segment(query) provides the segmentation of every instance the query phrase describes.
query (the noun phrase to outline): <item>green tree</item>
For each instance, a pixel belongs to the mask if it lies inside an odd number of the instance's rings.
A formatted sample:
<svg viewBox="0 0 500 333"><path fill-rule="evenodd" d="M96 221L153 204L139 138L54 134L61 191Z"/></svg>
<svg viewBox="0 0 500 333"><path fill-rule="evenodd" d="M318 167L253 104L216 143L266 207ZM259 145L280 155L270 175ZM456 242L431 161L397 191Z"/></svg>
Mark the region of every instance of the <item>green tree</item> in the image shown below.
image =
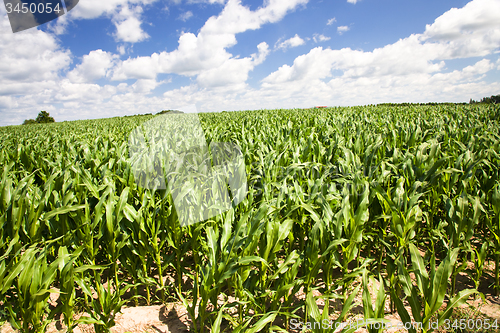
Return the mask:
<svg viewBox="0 0 500 333"><path fill-rule="evenodd" d="M38 123L48 123L55 122L54 118L52 117L50 117L49 113L46 111L40 111L40 112L37 117L35 121Z"/></svg>
<svg viewBox="0 0 500 333"><path fill-rule="evenodd" d="M175 110L163 110L159 112L155 115L168 114L180 114L184 113L183 111Z"/></svg>
<svg viewBox="0 0 500 333"><path fill-rule="evenodd" d="M23 125L36 124L37 122L33 119L26 119L23 123Z"/></svg>

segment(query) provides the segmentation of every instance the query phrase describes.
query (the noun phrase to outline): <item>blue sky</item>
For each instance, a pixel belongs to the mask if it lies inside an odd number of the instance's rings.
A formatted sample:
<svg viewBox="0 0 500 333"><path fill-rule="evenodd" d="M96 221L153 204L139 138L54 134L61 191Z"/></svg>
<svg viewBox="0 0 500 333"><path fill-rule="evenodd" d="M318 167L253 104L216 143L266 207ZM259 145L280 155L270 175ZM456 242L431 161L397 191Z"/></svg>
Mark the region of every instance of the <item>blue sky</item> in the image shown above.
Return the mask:
<svg viewBox="0 0 500 333"><path fill-rule="evenodd" d="M194 105L199 112L304 107L319 105L359 105L387 102L462 102L500 93L500 0L441 1L413 0L262 0L80 0L79 4L66 15L36 28L13 34L4 7L0 5L0 125L20 124L24 119L35 118L40 110L47 110L57 121L109 117L148 113Z"/></svg>

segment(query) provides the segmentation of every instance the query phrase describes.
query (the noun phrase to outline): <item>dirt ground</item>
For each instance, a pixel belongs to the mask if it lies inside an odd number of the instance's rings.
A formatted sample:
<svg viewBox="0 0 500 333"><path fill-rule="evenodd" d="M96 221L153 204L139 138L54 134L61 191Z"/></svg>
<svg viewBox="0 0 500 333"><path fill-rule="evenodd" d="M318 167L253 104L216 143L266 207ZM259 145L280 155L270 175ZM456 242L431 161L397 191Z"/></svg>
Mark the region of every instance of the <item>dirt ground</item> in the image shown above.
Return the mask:
<svg viewBox="0 0 500 333"><path fill-rule="evenodd" d="M165 305L160 305L129 307L124 307L121 312L116 317L116 326L110 330L114 333L178 333L189 332L190 320L186 310L181 303L169 303ZM478 289L484 294L486 303L479 297L470 300L463 307L467 308L472 307L478 310L481 314L490 318L500 320L500 297L495 296L490 284L483 284ZM351 320L363 320L363 310L361 301L362 293L360 292L355 299L357 303L351 311ZM389 297L387 297L385 309L386 313L385 318L390 321L394 326L401 321L397 313L391 314L389 304ZM53 322L49 327L47 333L57 333L66 331L61 316L58 320ZM457 279L457 291L466 288L472 288L469 278L465 274L461 273ZM93 325L80 325L73 331L76 333L94 333ZM341 305L333 302L330 305L331 319L335 319L340 312ZM7 322L0 329L0 333L16 333ZM373 301L375 298L375 291L378 290L378 286L374 286L370 283L369 287ZM305 298L305 294L300 290L296 297L299 300ZM317 304L321 311L324 306L323 300L319 299ZM398 330L394 328L386 331L389 332L407 332L404 330ZM366 332L366 329L360 329L356 332ZM320 296L319 292L315 292L315 296ZM411 314L410 308L407 307L408 312ZM51 299L52 303L57 299Z"/></svg>
<svg viewBox="0 0 500 333"><path fill-rule="evenodd" d="M189 323L187 314L183 307L179 304L170 304L162 306L158 305L133 307L123 308L121 313L116 316L116 324L110 331L114 333L146 333L176 333L189 332ZM48 333L65 332L66 330L61 319L52 323L47 331ZM94 329L92 325L85 325L81 324L73 331L76 333L95 333ZM13 333L17 332L11 328L9 324L4 324L0 331L2 333Z"/></svg>
<svg viewBox="0 0 500 333"><path fill-rule="evenodd" d="M158 305L133 307L123 308L121 313L116 316L116 326L110 330L114 333L178 333L189 332L189 320L188 315L184 308L181 304L172 303L162 306ZM481 313L491 318L500 320L500 298L491 295L486 297L486 303L482 303L481 299L469 302L477 307ZM47 331L49 333L66 332L62 320L52 323ZM398 314L389 314L389 305L387 302L386 307L386 318L395 326L400 320ZM94 333L93 325L81 325L74 330L75 333ZM362 320L363 316L361 306L356 306L352 312L355 318ZM8 324L4 324L0 331L2 333L11 333L16 332ZM321 309L323 305L321 301L317 303ZM361 301L361 295L358 295L358 301ZM333 311L337 310L332 303ZM357 331L364 332L364 328ZM398 330L394 329L389 331L395 332Z"/></svg>

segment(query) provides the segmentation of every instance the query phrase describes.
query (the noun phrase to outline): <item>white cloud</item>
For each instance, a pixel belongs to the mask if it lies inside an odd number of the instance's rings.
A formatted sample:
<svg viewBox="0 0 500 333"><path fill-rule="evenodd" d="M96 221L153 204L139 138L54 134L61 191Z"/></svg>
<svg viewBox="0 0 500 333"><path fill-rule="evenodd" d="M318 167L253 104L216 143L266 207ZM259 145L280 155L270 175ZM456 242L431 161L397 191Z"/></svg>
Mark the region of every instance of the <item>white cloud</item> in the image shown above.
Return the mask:
<svg viewBox="0 0 500 333"><path fill-rule="evenodd" d="M470 40L470 34L477 35L483 33L491 33L493 29L498 28L498 24L500 9L500 1L496 0L477 0L467 3L462 9L453 8L448 11L436 19L434 23L426 26L424 36L432 39L449 41L460 40Z"/></svg>
<svg viewBox="0 0 500 333"><path fill-rule="evenodd" d="M155 79L158 72L159 64L159 56L156 52L152 56L148 56L138 57L120 62L118 64L113 70L112 80L116 80L120 81L130 79Z"/></svg>
<svg viewBox="0 0 500 333"><path fill-rule="evenodd" d="M230 85L234 85L239 83L243 83L247 80L249 71L252 70L253 66L251 58L238 59L232 58L226 61L218 67L204 71L197 76L197 81L201 87L217 87Z"/></svg>
<svg viewBox="0 0 500 333"><path fill-rule="evenodd" d="M112 54L98 49L99 50L91 51L88 55L84 55L83 58L82 63L78 65L71 71L67 74L67 78L74 83L89 83L106 76L109 72L109 70L114 64L114 63L118 58L118 56Z"/></svg>
<svg viewBox="0 0 500 333"><path fill-rule="evenodd" d="M297 33L295 36L282 42L278 41L275 46L276 49L281 49L286 50L286 49L295 47L306 44L305 43L305 42Z"/></svg>
<svg viewBox="0 0 500 333"><path fill-rule="evenodd" d="M313 37L314 42L319 43L317 42L322 42L330 40L332 38L323 35L321 34L314 34Z"/></svg>
<svg viewBox="0 0 500 333"><path fill-rule="evenodd" d="M442 57L451 58L461 58L479 56L484 56L499 49L500 41L500 1L496 0L475 0L470 2L460 9L453 8L436 19L434 23L426 26L426 31L421 35L422 41L435 42L446 46L446 54Z"/></svg>
<svg viewBox="0 0 500 333"><path fill-rule="evenodd" d="M334 22L336 22L336 18L334 17L332 18L327 21L327 25L333 25Z"/></svg>
<svg viewBox="0 0 500 333"><path fill-rule="evenodd" d="M121 8L128 7L133 7L137 6L140 7L151 4L158 0L108 0L104 1L100 0L86 0L84 1L80 1L76 7L71 11L67 14L76 19L93 19L99 17L103 15L114 16L119 13Z"/></svg>
<svg viewBox="0 0 500 333"><path fill-rule="evenodd" d="M415 34L370 52L346 48L338 50L315 48L309 52L296 58L291 66L285 64L262 80L262 89L298 100L300 96L315 96L326 103L328 97L337 103L357 104L390 101L425 101L466 100L475 94L490 95L500 88L500 82L488 83L481 80L485 74L494 69L498 64L484 58L473 65L447 73L443 72L448 59L482 57L494 53L500 44L500 11L488 0L475 0L463 8L450 10L441 16L432 24L427 26L424 34ZM476 25L466 18L470 10L477 19Z"/></svg>
<svg viewBox="0 0 500 333"><path fill-rule="evenodd" d="M158 0L87 0L85 1L80 1L76 7L67 14L59 18L52 23L49 23L49 30L57 34L61 34L66 33L67 28L72 20L87 19L94 19L103 16L109 17L117 29L113 35L119 41L134 43L142 41L150 37L141 29L142 21L141 15L143 10L143 6L147 6Z"/></svg>
<svg viewBox="0 0 500 333"><path fill-rule="evenodd" d="M324 49L320 47L314 48L308 53L297 57L292 66L285 65L267 77L263 82L282 82L316 78L321 79L328 77L332 70L342 70L345 77L359 77L393 75L403 75L414 72L421 73L429 73L438 71L444 67L443 61L435 62L444 51L442 45L432 44L421 44L418 35L413 35L405 39L378 49L368 52L346 48L340 50Z"/></svg>
<svg viewBox="0 0 500 333"><path fill-rule="evenodd" d="M153 89L166 82L159 82L153 79L138 79L133 85L132 83L131 89L132 87L134 93L143 94L150 94Z"/></svg>
<svg viewBox="0 0 500 333"><path fill-rule="evenodd" d="M49 31L57 35L60 35L65 34L70 23L70 19L68 15L64 15L59 17L55 20L48 23L48 31Z"/></svg>
<svg viewBox="0 0 500 333"><path fill-rule="evenodd" d="M269 53L270 53L269 46L266 42L261 42L261 43L257 45L258 51L258 53L256 54L252 54L252 58L255 65L259 65L259 64L263 63Z"/></svg>
<svg viewBox="0 0 500 333"><path fill-rule="evenodd" d="M96 84L82 83L73 83L66 79L62 79L57 90L53 92L53 102L66 102L75 101L80 102L85 101L85 103L99 102L116 94L116 87L111 86L107 85L105 86L101 86Z"/></svg>
<svg viewBox="0 0 500 333"><path fill-rule="evenodd" d="M337 28L337 32L341 35L345 32L349 31L351 29L347 26L338 26Z"/></svg>
<svg viewBox="0 0 500 333"><path fill-rule="evenodd" d="M301 5L307 4L308 0L269 0L264 2L267 6L259 7L256 11L252 11L247 7L242 5L240 0L228 0L226 5L221 14L217 17L213 16L207 21L202 29L203 33L218 34L222 34L229 33L234 34L243 32L249 30L254 30L259 29L263 24L279 22L286 14Z"/></svg>
<svg viewBox="0 0 500 333"><path fill-rule="evenodd" d="M258 45L258 53L254 54L250 57L242 58L244 59L234 58L229 59L219 66L215 68L204 71L197 76L197 81L201 87L215 87L240 85L244 85L248 78L248 73L257 65L263 62L269 53L269 48L267 43L263 42Z"/></svg>
<svg viewBox="0 0 500 333"><path fill-rule="evenodd" d="M188 0L187 2L188 4L201 3L215 4L219 4L221 5L225 4L226 0ZM178 0L180 1L173 1L179 3L182 1Z"/></svg>
<svg viewBox="0 0 500 333"><path fill-rule="evenodd" d="M113 21L116 27L115 38L119 41L134 43L142 41L148 38L150 36L142 30L141 26L141 22L139 18L142 12L142 8L138 6L131 9L127 6L121 8L119 13L113 16Z"/></svg>
<svg viewBox="0 0 500 333"><path fill-rule="evenodd" d="M185 22L186 21L192 17L193 15L194 14L190 11L188 11L184 13L179 16L179 19Z"/></svg>
<svg viewBox="0 0 500 333"><path fill-rule="evenodd" d="M55 80L59 77L58 73L62 70L68 68L71 61L71 53L67 50L60 48L56 39L50 34L34 29L27 30L13 34L6 14L0 22L0 87L4 87L14 83L33 83L34 90L38 90L41 88L36 88L36 84L41 82Z"/></svg>
<svg viewBox="0 0 500 333"><path fill-rule="evenodd" d="M124 55L126 53L126 49L124 45L119 45L118 47L117 45L117 50L120 55Z"/></svg>
<svg viewBox="0 0 500 333"><path fill-rule="evenodd" d="M347 0L348 3L356 4L359 0Z"/></svg>
<svg viewBox="0 0 500 333"><path fill-rule="evenodd" d="M480 74L484 74L493 69L494 65L490 60L486 59L482 59L475 64L470 66L465 67L462 71L472 76Z"/></svg>
<svg viewBox="0 0 500 333"><path fill-rule="evenodd" d="M248 77L248 72L254 68L259 62L247 57L243 58L235 57L226 50L237 43L236 34L249 30L259 29L263 24L279 21L288 13L300 5L305 4L308 0L272 0L265 2L266 6L261 7L254 11L242 5L240 0L229 0L220 14L209 18L197 35L189 32L182 33L178 40L179 46L175 51L155 53L148 57L139 57L126 60L118 64L114 71L113 80L119 80L145 78L154 79L158 73L173 73L186 76L200 76L197 81L204 85L212 83L217 87L224 82L231 85L234 80L239 81ZM223 77L215 79L215 73L225 72ZM223 78L230 75L235 79L227 80Z"/></svg>

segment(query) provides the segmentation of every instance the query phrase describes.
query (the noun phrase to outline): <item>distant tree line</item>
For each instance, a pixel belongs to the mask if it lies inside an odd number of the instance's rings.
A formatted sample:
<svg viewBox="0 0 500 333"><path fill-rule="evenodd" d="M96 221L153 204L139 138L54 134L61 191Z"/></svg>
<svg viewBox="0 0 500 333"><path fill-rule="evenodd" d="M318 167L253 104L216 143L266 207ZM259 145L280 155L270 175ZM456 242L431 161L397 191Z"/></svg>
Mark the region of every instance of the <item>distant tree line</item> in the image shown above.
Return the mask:
<svg viewBox="0 0 500 333"><path fill-rule="evenodd" d="M444 105L463 105L468 104L464 102L460 103L444 102L434 102L420 103L416 103L404 102L402 103L381 103L376 105L379 106L421 106L425 105L429 106Z"/></svg>
<svg viewBox="0 0 500 333"><path fill-rule="evenodd" d="M153 114L151 113L148 113L144 114L139 114L131 115L117 116L113 118L131 117L135 117L146 116L150 116Z"/></svg>
<svg viewBox="0 0 500 333"><path fill-rule="evenodd" d="M167 114L180 114L184 113L184 112L176 110L163 110L157 113L156 114L156 115Z"/></svg>
<svg viewBox="0 0 500 333"><path fill-rule="evenodd" d="M36 119L26 119L23 123L23 125L33 124L40 123L51 123L55 122L54 118L50 116L50 114L46 111L40 111Z"/></svg>
<svg viewBox="0 0 500 333"><path fill-rule="evenodd" d="M496 104L500 103L500 94L498 95L493 95L490 97L483 97L480 101L476 101L472 99L470 99L469 104L487 103L488 104Z"/></svg>

